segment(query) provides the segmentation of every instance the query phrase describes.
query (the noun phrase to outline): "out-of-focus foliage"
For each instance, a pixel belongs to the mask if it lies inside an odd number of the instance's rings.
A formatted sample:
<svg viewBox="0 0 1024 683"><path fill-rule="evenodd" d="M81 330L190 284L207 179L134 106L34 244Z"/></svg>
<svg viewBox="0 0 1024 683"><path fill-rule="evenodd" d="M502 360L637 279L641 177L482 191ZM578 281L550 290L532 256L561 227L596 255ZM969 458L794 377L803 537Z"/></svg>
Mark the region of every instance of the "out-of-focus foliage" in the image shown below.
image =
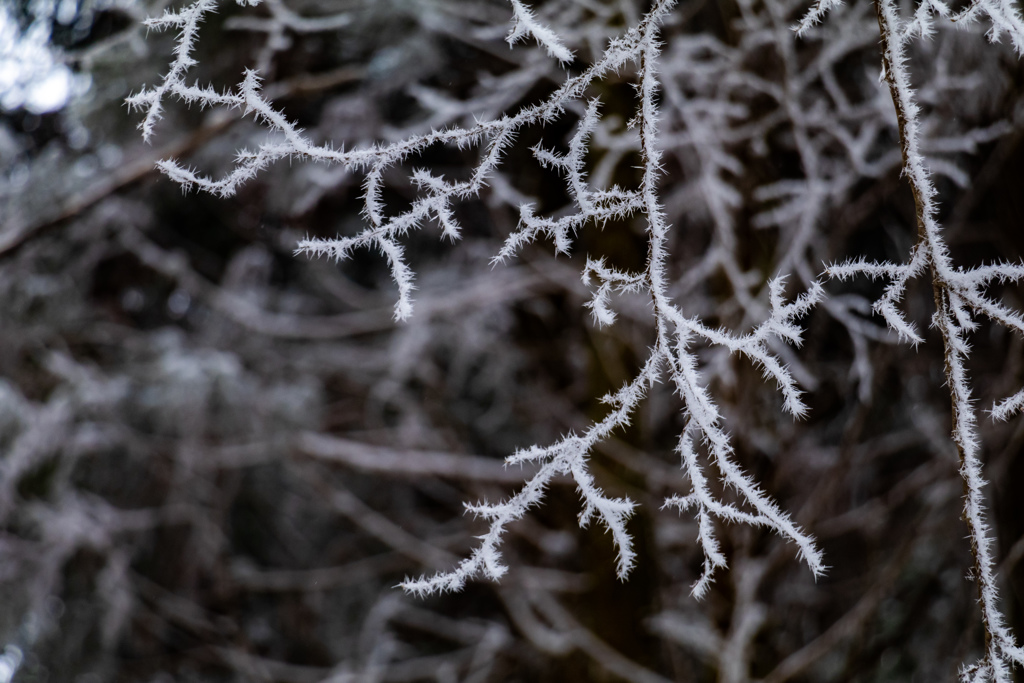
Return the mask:
<svg viewBox="0 0 1024 683"><path fill-rule="evenodd" d="M750 361L715 345L691 350L733 446L733 457L821 548L830 571L816 581L785 540L767 530L709 521L728 565L699 602L689 594L705 568L704 528L662 502L691 490L674 450L688 425L674 387L656 383L623 428L589 452L589 470L604 493L640 503L626 525L637 559L626 581L616 580L615 546L602 527L578 528L579 495L569 477L552 478L544 505L507 527L502 582L468 583L463 593L416 599L394 587L406 578L450 569L472 553L488 523L462 514L464 501L505 499L536 471L501 464L515 449L554 443L608 415L598 399L635 379L658 338L648 296L613 298L614 326L598 327L586 306L594 292L579 280L589 258L621 271L642 269L650 242L644 217L618 216L581 226L568 256L540 237L503 265L490 266L531 202L536 216L568 217L578 209L562 172L529 151L537 145L563 156L588 111L584 99L545 123L524 125L480 194L452 206L461 241L437 240L437 225L402 239L417 288L413 316L396 324L390 264L372 249L341 265L292 255L300 240L359 234L363 177L336 166L279 161L226 198L183 193L153 168L163 158L220 178L267 134L240 110L188 108L170 98L147 146L122 102L166 75L176 35L146 32L140 21L177 4L96 2L27 3L6 10L24 33L46 21L55 55L91 87L56 112L36 113L20 106L0 112L0 580L0 679L17 666L17 681L364 681L954 680L961 665L986 655L961 498L940 334L930 328L932 288L911 283L903 312L926 341L915 349L899 343L870 312L886 283L835 281L805 326L803 348L772 344L804 391L808 412L799 422L783 414L783 397ZM674 6L660 24L657 198L664 207L666 295L708 327L746 333L769 317L769 280L788 274L787 301L806 290L828 264L856 258L902 263L916 239L915 203L902 167L896 114L881 68L874 3L850 2L798 40L792 31L808 2L694 2ZM507 3L488 0L268 2L253 9L225 3L201 24L191 76L223 93L256 66L263 94L315 143L364 149L519 112L583 72L651 8L634 0ZM986 44L981 24L960 29L938 22L936 34L907 48L921 113L920 149L935 174L939 215L955 266L970 267L1021 256L1020 64L1010 49ZM1024 515L1018 495L1022 423L996 424L979 419L1005 615L1020 627ZM594 81L583 95L603 101L582 164L591 188L642 186L643 141L628 123L640 101L635 63ZM982 322L967 363L982 408L1020 389L1022 339ZM386 218L416 206L415 167L456 182L470 179L481 149L434 146L381 175ZM528 21L551 28L574 59L539 38ZM988 293L1019 311L1019 291L998 286ZM736 494L709 475L711 493L738 504ZM505 44L515 14L518 43Z"/></svg>

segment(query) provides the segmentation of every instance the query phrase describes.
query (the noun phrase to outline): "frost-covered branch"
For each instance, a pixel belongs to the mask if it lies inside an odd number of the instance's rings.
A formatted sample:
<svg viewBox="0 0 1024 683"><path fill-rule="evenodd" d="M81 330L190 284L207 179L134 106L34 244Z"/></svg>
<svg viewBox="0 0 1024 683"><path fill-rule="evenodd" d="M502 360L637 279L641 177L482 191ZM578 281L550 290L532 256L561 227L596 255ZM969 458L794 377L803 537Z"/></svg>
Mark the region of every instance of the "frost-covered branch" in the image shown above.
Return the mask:
<svg viewBox="0 0 1024 683"><path fill-rule="evenodd" d="M564 158L540 148L533 150L541 163L561 169L568 177L569 191L580 212L554 221L535 218L527 207L522 208L520 228L509 237L498 259L506 259L541 232L552 236L557 251L568 251L571 229L610 218L601 201L628 200L627 209L640 211L648 218L648 256L644 271L631 274L608 268L603 261L589 260L584 271L584 282L595 276L599 284L588 306L600 324L613 324L615 317L608 304L612 293L638 292L652 299L659 338L639 375L617 392L604 398L613 410L581 436L571 435L551 446L532 448L509 457L508 464L543 463L540 470L521 491L506 502L469 507L472 512L492 522L478 549L453 571L417 581L406 581L402 586L417 593L459 589L466 579L479 572L497 581L505 571L495 549L506 527L539 502L550 479L560 474L573 476L583 501L582 526L597 516L611 533L618 551L617 574L624 579L636 559L625 523L635 506L629 499L609 498L596 486L585 464L595 445L629 423L648 387L662 378L664 368L682 401L689 424L678 449L693 492L687 497L671 496L664 504L694 513L699 523L698 541L706 557L704 574L692 588L697 598L705 595L715 569L727 565L716 540L713 519L765 526L797 544L800 554L817 576L825 571L822 555L815 545L733 460L730 439L721 427L719 413L698 370L693 345L698 342L719 345L748 358L778 384L785 397L785 409L799 417L805 410L796 383L765 343L772 337L799 344L802 336L793 323L819 301L823 292L817 284L791 304L784 303L782 280L770 284L771 317L748 334L737 336L707 327L698 320L684 315L667 294L666 244L669 228L656 192L661 168L656 100L658 51L656 13L666 11L670 3L659 3L647 18L637 43L641 100L635 117L640 133L644 175L638 192L614 189L609 193L588 191L582 172L583 144L596 125L597 105L592 99ZM735 489L750 513L720 500L707 489L706 476L691 443L695 433L707 442L711 460L728 487Z"/></svg>
<svg viewBox="0 0 1024 683"><path fill-rule="evenodd" d="M557 34L548 27L538 22L530 9L518 0L510 0L514 14L514 24L505 40L512 46L519 40L528 35L532 36L551 56L556 58L561 62L570 62L573 58L573 53L565 47Z"/></svg>
<svg viewBox="0 0 1024 683"><path fill-rule="evenodd" d="M600 98L589 98L564 155L538 145L532 149L536 161L564 176L573 210L556 217L538 215L530 202L519 203L519 224L493 259L496 264L514 257L524 246L542 238L551 239L556 253L568 254L580 229L635 216L646 217L648 250L645 268L636 272L618 272L591 258L583 272L585 282L596 277L597 287L589 306L599 324L613 324L612 294L638 293L651 299L657 340L641 372L608 400L612 412L578 436L573 433L551 446L531 448L509 457L509 464L531 461L540 467L521 491L502 503L470 505L467 509L491 524L479 547L453 571L403 583L407 590L421 594L462 588L466 580L480 574L497 581L505 572L498 549L507 527L541 501L552 478L567 475L575 481L582 500L581 526L596 518L609 530L618 552L617 574L624 579L636 559L626 522L635 508L631 500L607 496L596 484L586 464L595 445L629 423L650 384L668 378L681 401L688 425L677 448L693 492L687 497L671 496L665 503L696 515L699 523L698 541L706 554L705 572L693 589L698 597L706 592L715 569L725 566L712 519L766 526L793 542L816 576L824 571L822 556L811 538L796 526L734 460L732 446L695 355L699 345L718 346L746 358L779 386L786 411L798 417L806 412L796 380L776 352L779 342L800 344L802 332L794 323L823 298L818 282L807 281L808 291L791 304L784 301L782 277L769 284L768 306L743 298L753 313L767 318L741 336L710 326L683 311L671 298L667 271L670 229L659 195L662 161L658 105L659 27L675 0L659 0L634 27L610 41L600 56L579 75L569 77L540 103L469 126L455 125L383 144L348 150L314 142L262 96L260 76L250 69L236 91L221 93L184 83L201 18L216 7L212 0L200 0L180 12L153 21L153 28L178 27L177 61L159 86L128 98L131 107L147 111L142 134L149 139L166 97L175 96L190 105L239 107L274 134L254 150L239 150L234 169L216 180L169 159L159 163L160 170L187 189L194 187L222 196L230 195L273 163L287 157L343 166L347 172L363 174L363 215L368 225L354 236L300 240L296 253L347 260L355 249L375 249L384 254L399 292L394 316L402 321L412 315L413 276L400 241L411 231L433 221L454 242L462 234L453 209L457 203L478 196L493 178L517 135L528 126L549 123L583 100L591 86L614 72L635 67L639 102L631 125L637 129L643 167L639 189L593 188L585 175L590 140L601 125ZM409 178L418 191L409 208L393 214L382 199L386 172L407 162L435 146L480 149L479 160L467 180L452 180L415 168ZM529 34L563 63L573 57L552 31L537 22L530 10L517 0L512 0L515 23L508 42ZM749 511L720 500L707 488L705 469L692 444L695 437L706 443L710 463ZM271 13L295 24L295 18L274 5ZM738 284L744 279L736 268L726 269Z"/></svg>
<svg viewBox="0 0 1024 683"><path fill-rule="evenodd" d="M1011 681L1010 665L1024 665L1024 653L1005 624L1000 608L991 535L986 519L983 490L985 486L971 388L965 365L971 352L966 336L977 328L976 316L983 316L1024 336L1024 316L990 299L983 290L994 280L1017 282L1024 276L1021 264L1003 263L967 269L954 266L937 219L936 190L922 150L921 116L907 62L906 47L915 36L930 36L934 14L944 18L950 14L944 4L930 0L920 3L912 21L903 23L893 0L875 0L881 40L883 76L888 85L897 115L904 174L912 189L916 208L918 238L907 264L873 263L858 259L828 268L828 274L841 280L858 274L891 280L883 295L873 306L899 336L916 344L924 340L897 308L909 280L929 269L936 309L931 322L944 341L946 379L952 400L953 438L959 454L965 494L963 517L968 526L986 643L985 657L961 672L962 682ZM1024 28L1016 6L996 0L978 0L953 20L969 21L984 13L993 23L988 37L995 42L1004 31L1009 32L1018 54L1024 46ZM993 418L1005 419L1024 406L1024 390L993 407ZM821 17L809 14L812 23Z"/></svg>

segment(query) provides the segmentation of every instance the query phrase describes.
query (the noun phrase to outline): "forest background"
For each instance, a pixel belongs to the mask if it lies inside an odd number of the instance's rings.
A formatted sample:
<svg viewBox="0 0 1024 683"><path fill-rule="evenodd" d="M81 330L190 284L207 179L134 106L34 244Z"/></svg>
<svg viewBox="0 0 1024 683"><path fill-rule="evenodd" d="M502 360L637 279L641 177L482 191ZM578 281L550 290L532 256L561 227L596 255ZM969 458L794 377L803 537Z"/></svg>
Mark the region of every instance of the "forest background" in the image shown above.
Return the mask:
<svg viewBox="0 0 1024 683"><path fill-rule="evenodd" d="M364 175L342 166L281 159L224 197L182 189L156 167L165 158L220 178L273 135L241 107L188 107L169 96L147 143L136 128L146 116L124 105L170 72L179 27L148 31L143 20L190 6L120 0L8 1L0 6L0 634L0 681L133 681L947 681L992 657L964 511L961 457L953 438L944 333L932 324L935 296L927 277L910 282L900 308L923 342L904 343L871 308L887 296L885 280L828 278L826 269L850 259L907 263L917 239L919 216L901 152L899 119L882 65L876 4L852 0L797 37L810 2L689 0L658 14L657 90L644 91L640 59L608 71L545 120L519 128L484 186L402 238L414 309L396 322L395 259L375 246L340 262L294 253L303 241L359 235L367 219ZM188 78L225 94L256 68L263 95L311 140L342 150L384 148L427 133L497 120L548 100L664 2L553 0L532 5L494 0L267 1L253 8L223 2L201 22ZM661 334L650 297L628 290L594 304L603 273L641 270L650 263L651 221L638 209L572 223L592 190L654 190L665 219L664 292L705 328L743 336L773 317L772 279L786 303L824 287L814 310L800 310L801 346L778 339L759 349L785 366L807 411L794 420L790 396L747 357L720 343L694 344L689 355L715 404L735 462L820 550L827 569L818 578L784 534L679 510L695 485L682 443L697 418L671 381L647 382L629 421L587 450L588 471L608 499L638 503L621 521L634 556L623 573L623 540L597 521L580 529L581 489L576 472L555 473L540 504L506 528L501 582L476 577L457 592L412 596L395 585L452 569L478 549L488 521L465 513L464 503L510 500L539 466L503 466L505 457L584 433L614 410L600 399L642 378ZM990 45L988 20L967 24L938 17L931 36L908 43L908 64L921 113L920 151L932 173L943 237L956 267L1021 261L1023 71L1010 39ZM986 414L1024 382L1022 338L1007 326L979 319L964 355L976 402L1000 609L1013 633L1024 620L1023 424ZM487 147L433 145L386 168L379 181L385 220L413 210L437 177L470 182ZM715 501L742 506L744 497L711 467L705 483ZM1020 311L1019 288L992 279L987 296ZM645 100L658 106L657 139L643 137ZM714 463L713 439L697 434L693 460ZM938 5L902 3L895 7L908 22ZM716 551L729 563L701 582ZM507 244L538 216L535 235Z"/></svg>

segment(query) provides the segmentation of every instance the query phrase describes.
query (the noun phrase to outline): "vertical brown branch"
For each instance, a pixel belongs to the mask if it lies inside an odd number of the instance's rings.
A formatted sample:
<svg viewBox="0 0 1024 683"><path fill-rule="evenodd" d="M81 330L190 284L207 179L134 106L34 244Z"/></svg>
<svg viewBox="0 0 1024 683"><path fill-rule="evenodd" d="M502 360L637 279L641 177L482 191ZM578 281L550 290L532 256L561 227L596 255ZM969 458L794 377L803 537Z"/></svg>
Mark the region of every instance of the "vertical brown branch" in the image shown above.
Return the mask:
<svg viewBox="0 0 1024 683"><path fill-rule="evenodd" d="M881 53L885 78L896 112L903 164L905 169L909 167L910 141L908 134L908 116L917 116L905 110L893 75L895 68L902 68L893 63L892 56L900 53L893 43L900 38L894 36L884 14L882 0L874 0L882 48ZM919 247L926 249L932 281L933 297L938 317L944 321L949 319L949 296L947 285L938 270L932 244L927 232L925 220L925 190L921 187L915 174L907 172L907 177L914 197ZM958 431L960 403L963 398L958 395L958 387L952 376L952 368L956 351L950 338L948 325L938 325L943 340L944 348L944 375L951 392L952 439L956 447L962 472L967 463L963 435ZM974 518L964 510L961 517L969 528L973 563L973 573L976 579L985 641L985 652L990 653L992 645L992 632L987 611L984 590L985 573L982 567L976 538L978 530ZM962 480L965 499L970 496L969 483L964 476Z"/></svg>

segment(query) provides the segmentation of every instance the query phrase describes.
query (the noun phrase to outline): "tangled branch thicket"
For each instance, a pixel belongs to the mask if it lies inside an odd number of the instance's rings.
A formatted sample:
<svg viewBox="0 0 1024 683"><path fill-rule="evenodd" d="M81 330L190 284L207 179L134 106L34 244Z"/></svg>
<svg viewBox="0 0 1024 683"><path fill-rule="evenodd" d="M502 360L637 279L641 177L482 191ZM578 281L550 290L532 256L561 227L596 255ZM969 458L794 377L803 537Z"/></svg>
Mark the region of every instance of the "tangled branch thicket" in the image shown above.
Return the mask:
<svg viewBox="0 0 1024 683"><path fill-rule="evenodd" d="M109 681L704 680L1007 680L1024 658L1011 627L1020 624L1024 509L1016 495L1024 402L1019 205L1022 17L1011 1L850 1L432 0L189 2L177 7L83 0L73 15L45 1L21 10L54 27L53 40L94 85L59 114L4 113L0 297L4 331L0 393L0 512L7 668L26 680L69 680L85 672ZM141 120L142 145L121 128L123 96ZM990 403L993 420L976 421L976 393ZM177 195L150 168L199 194Z"/></svg>

